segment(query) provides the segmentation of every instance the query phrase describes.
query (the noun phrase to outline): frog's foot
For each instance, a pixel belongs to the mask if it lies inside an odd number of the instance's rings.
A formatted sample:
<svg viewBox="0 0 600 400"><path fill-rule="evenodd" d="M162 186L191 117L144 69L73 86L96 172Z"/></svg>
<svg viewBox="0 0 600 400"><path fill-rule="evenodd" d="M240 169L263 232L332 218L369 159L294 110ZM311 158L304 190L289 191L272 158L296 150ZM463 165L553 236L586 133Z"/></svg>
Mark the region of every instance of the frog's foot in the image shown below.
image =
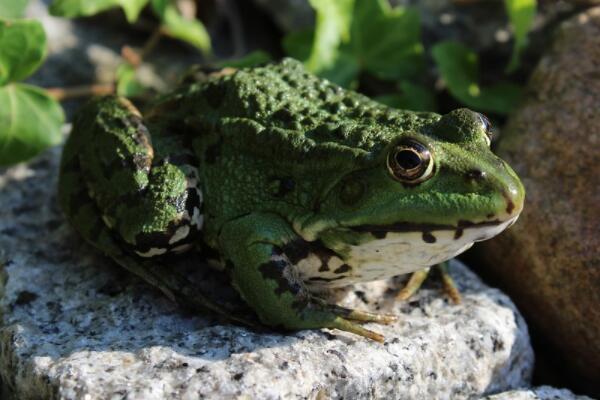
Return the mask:
<svg viewBox="0 0 600 400"><path fill-rule="evenodd" d="M430 269L429 268L417 271L412 274L409 280L402 290L397 294L396 299L402 301L407 300L419 290L429 273ZM451 301L455 304L459 304L461 301L461 295L453 279L448 271L447 262L443 262L434 266L438 268L441 274L444 290Z"/></svg>
<svg viewBox="0 0 600 400"><path fill-rule="evenodd" d="M319 319L324 315L331 321L321 327L338 329L356 334L378 342L383 343L385 339L383 335L365 328L360 324L369 322L383 324L387 325L397 321L397 316L388 314L382 314L348 308L332 304L327 303L321 299L312 297L310 303L312 303L301 312L302 318L306 320L315 319L317 324Z"/></svg>

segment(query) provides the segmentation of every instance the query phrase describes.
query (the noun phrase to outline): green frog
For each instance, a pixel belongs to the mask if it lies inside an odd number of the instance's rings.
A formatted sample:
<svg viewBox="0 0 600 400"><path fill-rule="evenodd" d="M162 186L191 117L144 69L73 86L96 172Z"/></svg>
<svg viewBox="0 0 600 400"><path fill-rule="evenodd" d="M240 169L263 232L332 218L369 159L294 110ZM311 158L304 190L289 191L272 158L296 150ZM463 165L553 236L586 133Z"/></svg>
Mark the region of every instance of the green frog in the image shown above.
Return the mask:
<svg viewBox="0 0 600 400"><path fill-rule="evenodd" d="M401 297L413 294L431 266L439 264L468 249L474 242L491 238L515 222L524 204L524 188L514 171L490 150L491 127L484 115L462 108L443 115L394 109L308 73L298 61L285 59L263 66L195 75L173 92L157 99L144 115L123 97L111 96L94 99L79 112L65 146L60 169L59 202L72 225L92 245L178 302L200 306L237 318L230 311L169 268L169 255L191 250L203 252L229 274L233 286L265 325L293 330L335 328L382 341L384 336L363 327L364 322L391 323L395 316L342 307L324 300L324 294L332 288L414 273Z"/></svg>

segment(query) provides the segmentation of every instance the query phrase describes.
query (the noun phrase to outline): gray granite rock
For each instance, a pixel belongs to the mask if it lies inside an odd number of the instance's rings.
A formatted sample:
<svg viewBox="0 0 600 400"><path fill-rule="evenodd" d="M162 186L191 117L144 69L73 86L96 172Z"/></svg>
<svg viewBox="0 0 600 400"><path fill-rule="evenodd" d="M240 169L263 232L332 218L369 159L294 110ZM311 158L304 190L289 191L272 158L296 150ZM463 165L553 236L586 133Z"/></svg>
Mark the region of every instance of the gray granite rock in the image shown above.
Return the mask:
<svg viewBox="0 0 600 400"><path fill-rule="evenodd" d="M481 400L594 400L586 396L574 395L571 391L564 389L559 389L547 386L542 386L529 389L525 389L513 390L498 394L485 397Z"/></svg>
<svg viewBox="0 0 600 400"><path fill-rule="evenodd" d="M358 287L345 298L345 304L397 313L402 322L389 326L368 326L386 335L384 345L334 330L304 331L294 333L256 332L204 315L192 315L177 308L157 291L121 270L84 243L65 222L58 209L55 196L56 172L60 149L54 148L31 162L0 172L0 259L3 263L1 284L0 373L5 393L20 399L56 398L67 399L149 399L249 398L266 399L289 398L446 398L461 399L523 387L530 378L533 356L525 323L510 300L498 290L487 287L472 273L456 261L450 267L464 295L463 303L457 306L448 303L435 280L408 303L393 304L392 282L380 282Z"/></svg>

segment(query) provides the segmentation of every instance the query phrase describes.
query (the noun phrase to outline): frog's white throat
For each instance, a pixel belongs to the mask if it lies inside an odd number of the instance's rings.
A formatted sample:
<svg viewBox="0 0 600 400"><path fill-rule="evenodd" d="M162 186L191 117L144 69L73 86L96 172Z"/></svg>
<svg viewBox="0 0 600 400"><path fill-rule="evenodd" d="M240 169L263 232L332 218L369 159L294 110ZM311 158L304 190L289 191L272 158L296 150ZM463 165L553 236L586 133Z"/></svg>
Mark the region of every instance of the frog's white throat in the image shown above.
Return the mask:
<svg viewBox="0 0 600 400"><path fill-rule="evenodd" d="M516 221L517 216L508 220L496 223L475 224L455 229L444 228L427 230L374 232L375 239L363 244L349 247L348 256L343 259L336 257L330 257L326 270L323 266L323 262L316 255L312 254L297 263L296 269L302 280L312 287L337 287L359 282L363 282L384 279L420 270L450 259L470 248L474 242L486 240L497 235Z"/></svg>

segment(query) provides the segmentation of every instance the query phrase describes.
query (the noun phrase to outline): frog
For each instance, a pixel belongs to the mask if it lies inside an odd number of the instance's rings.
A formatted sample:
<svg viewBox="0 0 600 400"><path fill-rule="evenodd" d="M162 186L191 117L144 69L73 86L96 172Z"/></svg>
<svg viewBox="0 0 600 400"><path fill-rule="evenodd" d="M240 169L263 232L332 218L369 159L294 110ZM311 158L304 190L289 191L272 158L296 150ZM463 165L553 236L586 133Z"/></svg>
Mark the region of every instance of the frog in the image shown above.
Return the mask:
<svg viewBox="0 0 600 400"><path fill-rule="evenodd" d="M327 293L354 284L413 274L399 297L406 298L417 290L432 266L440 265L471 247L475 242L491 238L515 223L523 207L525 190L514 170L490 150L492 126L483 114L463 108L443 114L395 109L309 73L299 61L286 58L254 67L205 71L192 74L170 93L159 96L142 114L127 98L113 95L93 99L78 112L63 150L59 173L58 200L68 220L85 240L114 261L156 287L177 303L197 306L251 324L201 291L189 280L169 267L170 257L190 251L200 253L228 275L232 286L258 317L261 325L293 331L307 329L337 329L382 342L385 336L366 327L366 323L390 324L398 320L395 315L343 307L327 299ZM449 288L456 287L446 269L441 268Z"/></svg>

